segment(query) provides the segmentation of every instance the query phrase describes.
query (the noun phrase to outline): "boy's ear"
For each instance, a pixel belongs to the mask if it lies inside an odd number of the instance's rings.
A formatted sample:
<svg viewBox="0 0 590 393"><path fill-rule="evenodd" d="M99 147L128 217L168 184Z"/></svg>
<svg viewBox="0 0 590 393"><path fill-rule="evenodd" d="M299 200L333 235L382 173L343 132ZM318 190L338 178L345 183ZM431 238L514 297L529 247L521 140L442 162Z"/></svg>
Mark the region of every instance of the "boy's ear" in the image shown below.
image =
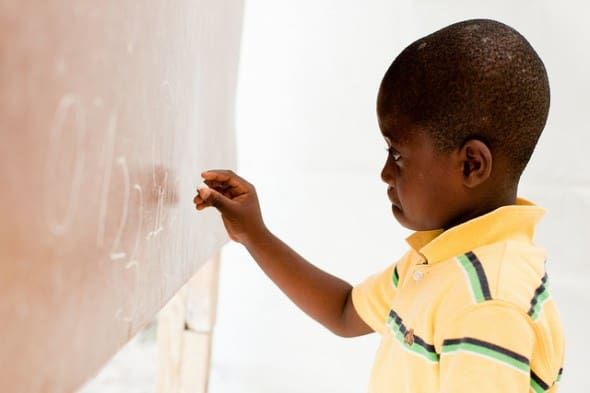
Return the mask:
<svg viewBox="0 0 590 393"><path fill-rule="evenodd" d="M470 139L465 143L461 149L460 154L463 166L463 184L469 188L475 188L483 183L490 178L492 169L492 153L485 143L476 139Z"/></svg>

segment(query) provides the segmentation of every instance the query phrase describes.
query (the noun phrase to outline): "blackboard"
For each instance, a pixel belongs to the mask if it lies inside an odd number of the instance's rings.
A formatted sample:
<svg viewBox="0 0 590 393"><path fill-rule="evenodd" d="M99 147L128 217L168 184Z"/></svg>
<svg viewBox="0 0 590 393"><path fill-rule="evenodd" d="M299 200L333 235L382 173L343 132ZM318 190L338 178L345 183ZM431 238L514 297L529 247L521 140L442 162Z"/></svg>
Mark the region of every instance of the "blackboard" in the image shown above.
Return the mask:
<svg viewBox="0 0 590 393"><path fill-rule="evenodd" d="M192 275L227 239L216 213L196 214L192 202L200 171L213 167L235 167L234 112L243 7L242 0L118 1L75 1L55 0L40 2L0 0L0 305L0 390L4 392L72 392L90 377L161 308Z"/></svg>

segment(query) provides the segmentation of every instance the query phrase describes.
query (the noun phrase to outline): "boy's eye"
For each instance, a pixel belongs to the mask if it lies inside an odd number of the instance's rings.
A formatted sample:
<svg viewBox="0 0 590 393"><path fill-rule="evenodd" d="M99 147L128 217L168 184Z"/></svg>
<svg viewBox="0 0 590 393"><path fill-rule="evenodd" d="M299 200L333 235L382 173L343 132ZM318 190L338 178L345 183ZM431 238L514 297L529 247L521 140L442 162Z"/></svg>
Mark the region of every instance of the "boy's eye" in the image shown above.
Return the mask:
<svg viewBox="0 0 590 393"><path fill-rule="evenodd" d="M389 146L386 150L390 156L391 156L394 161L398 161L401 157L401 156L397 151L390 147Z"/></svg>

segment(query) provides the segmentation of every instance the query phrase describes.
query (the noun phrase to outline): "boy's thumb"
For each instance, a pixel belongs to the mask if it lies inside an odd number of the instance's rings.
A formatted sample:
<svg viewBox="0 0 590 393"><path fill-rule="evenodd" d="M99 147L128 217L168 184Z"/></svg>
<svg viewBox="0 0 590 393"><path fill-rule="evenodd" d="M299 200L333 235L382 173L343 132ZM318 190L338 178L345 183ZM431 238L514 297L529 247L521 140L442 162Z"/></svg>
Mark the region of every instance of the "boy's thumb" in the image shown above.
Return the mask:
<svg viewBox="0 0 590 393"><path fill-rule="evenodd" d="M227 206L230 201L229 199L220 193L213 189L207 187L199 189L199 194L204 201L218 209L218 210L223 211Z"/></svg>

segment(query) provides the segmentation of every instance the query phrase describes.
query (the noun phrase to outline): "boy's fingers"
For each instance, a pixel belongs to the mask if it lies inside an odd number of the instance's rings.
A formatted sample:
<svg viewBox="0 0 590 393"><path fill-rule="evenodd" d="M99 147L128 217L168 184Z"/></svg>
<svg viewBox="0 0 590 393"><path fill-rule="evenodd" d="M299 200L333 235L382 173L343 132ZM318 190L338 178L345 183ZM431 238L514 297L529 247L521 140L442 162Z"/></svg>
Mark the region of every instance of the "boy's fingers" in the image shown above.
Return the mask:
<svg viewBox="0 0 590 393"><path fill-rule="evenodd" d="M198 193L194 198L193 201L193 203L197 205L199 204L203 204L204 202L204 201Z"/></svg>
<svg viewBox="0 0 590 393"><path fill-rule="evenodd" d="M248 182L230 170L207 170L209 171L202 172L201 175L205 181L206 184L214 184L223 185L224 190L230 187L232 196L237 196L247 192L251 186Z"/></svg>
<svg viewBox="0 0 590 393"><path fill-rule="evenodd" d="M227 193L225 192L233 189L233 187L227 182L223 182L211 180L204 180L204 184L208 185L207 186L225 194Z"/></svg>
<svg viewBox="0 0 590 393"><path fill-rule="evenodd" d="M220 193L213 189L209 188L204 188L199 191L199 196L194 199L196 200L200 197L205 204L213 206L222 212L223 212L231 208L232 201ZM201 205L197 204L197 208Z"/></svg>
<svg viewBox="0 0 590 393"><path fill-rule="evenodd" d="M206 183L209 187L214 189L229 198L232 199L236 197L244 194L248 191L243 188L239 187L233 187L226 183L216 184L207 184L207 181Z"/></svg>
<svg viewBox="0 0 590 393"><path fill-rule="evenodd" d="M198 210L201 210L208 206L207 205L204 200L203 200L199 194L197 194L193 199L193 203L195 204L195 208Z"/></svg>

